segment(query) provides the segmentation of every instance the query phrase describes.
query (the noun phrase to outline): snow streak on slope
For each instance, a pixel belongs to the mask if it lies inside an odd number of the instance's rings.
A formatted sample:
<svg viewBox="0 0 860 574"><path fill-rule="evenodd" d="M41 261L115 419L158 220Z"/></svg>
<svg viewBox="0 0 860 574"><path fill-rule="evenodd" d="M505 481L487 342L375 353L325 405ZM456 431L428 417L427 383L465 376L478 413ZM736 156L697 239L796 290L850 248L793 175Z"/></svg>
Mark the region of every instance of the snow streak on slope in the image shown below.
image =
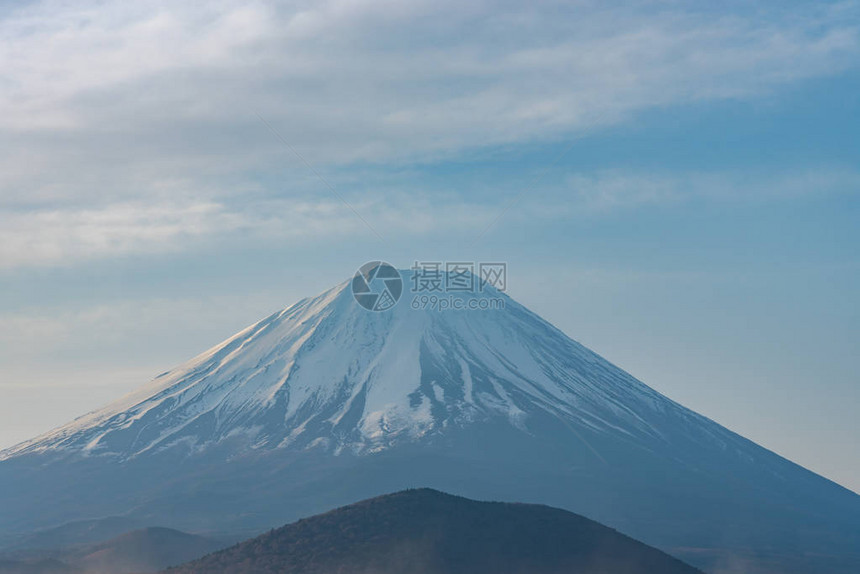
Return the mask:
<svg viewBox="0 0 860 574"><path fill-rule="evenodd" d="M526 433L535 414L548 415L567 425L645 444L660 442L680 424L689 424L724 448L736 435L672 402L577 343L511 299L492 289L462 297L504 297L505 309L449 311L413 310L405 300L389 312L369 312L355 303L347 282L313 298L306 299L261 321L111 405L0 454L0 460L27 453L47 452L113 455L126 459L180 445L194 453L228 440L240 440L255 449L318 448L359 453L379 451L397 443L431 438L446 428L490 420L503 421Z"/></svg>

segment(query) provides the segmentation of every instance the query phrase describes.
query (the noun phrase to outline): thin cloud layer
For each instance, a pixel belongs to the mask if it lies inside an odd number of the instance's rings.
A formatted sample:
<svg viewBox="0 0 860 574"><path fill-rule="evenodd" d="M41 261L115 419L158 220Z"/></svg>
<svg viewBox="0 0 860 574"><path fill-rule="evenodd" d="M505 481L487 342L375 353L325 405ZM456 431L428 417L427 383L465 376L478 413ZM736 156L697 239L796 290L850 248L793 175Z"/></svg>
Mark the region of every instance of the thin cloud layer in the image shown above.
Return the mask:
<svg viewBox="0 0 860 574"><path fill-rule="evenodd" d="M239 239L263 244L267 241L287 242L299 246L359 237L373 238L375 230L388 242L404 235L454 234L469 241L500 213L496 203L469 201L452 193L440 201L440 192L421 191L365 194L350 203L373 228L369 228L336 198L307 196L290 198L251 197L235 203L227 200L185 201L118 202L89 208L37 209L0 212L0 270L24 267L68 265L98 258L136 254L160 254L204 247L212 242ZM530 198L504 217L518 224L543 224L579 216L591 216L650 206L676 206L693 201L722 202L751 202L824 195L857 194L860 189L860 173L847 171L791 171L767 175L744 173L659 173L614 170L564 175L560 183Z"/></svg>
<svg viewBox="0 0 860 574"><path fill-rule="evenodd" d="M43 209L0 212L0 270L36 266L66 266L92 259L133 254L173 253L202 247L214 241L226 241L237 238L262 244L267 240L288 241L295 245L341 240L348 237L371 236L372 232L338 200L317 200L294 198L257 200L238 205L212 201L202 202L113 203L95 208L73 209ZM468 205L461 202L440 205L423 196L388 195L364 198L353 206L367 215L374 228L383 229L390 240L397 234L421 235L432 230L473 228L482 223L490 212L491 206Z"/></svg>
<svg viewBox="0 0 860 574"><path fill-rule="evenodd" d="M304 169L261 124L256 114L262 115L313 164L325 168L441 161L490 146L549 140L583 133L622 121L645 109L699 101L754 97L791 82L837 73L859 62L858 8L855 2L804 7L747 8L740 4L716 10L710 3L605 3L593 2L518 4L434 2L241 2L229 0L204 3L146 1L89 4L55 1L35 2L3 13L0 23L0 217L3 223L0 267L59 263L131 252L156 252L185 244L177 241L283 224L295 241L317 229L355 228L348 212L324 202L307 203L307 186L271 182L285 169L304 174ZM291 200L319 219L316 225L254 213L262 197ZM246 200L251 208L233 207Z"/></svg>

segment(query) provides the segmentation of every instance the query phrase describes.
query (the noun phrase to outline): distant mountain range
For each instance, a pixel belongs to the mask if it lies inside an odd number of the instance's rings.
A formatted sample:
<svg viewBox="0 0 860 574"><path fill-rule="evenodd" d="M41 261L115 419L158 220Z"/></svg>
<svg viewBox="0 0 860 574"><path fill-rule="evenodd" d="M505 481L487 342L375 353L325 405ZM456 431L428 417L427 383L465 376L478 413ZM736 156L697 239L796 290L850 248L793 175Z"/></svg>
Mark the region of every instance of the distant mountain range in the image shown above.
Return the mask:
<svg viewBox="0 0 860 574"><path fill-rule="evenodd" d="M168 571L172 574L605 574L702 574L698 570L666 554L576 514L545 506L490 502L478 502L428 489L401 492L368 500L297 522Z"/></svg>
<svg viewBox="0 0 860 574"><path fill-rule="evenodd" d="M74 547L85 547L114 538L119 535L144 528L146 525L138 520L117 516L110 516L102 518L70 522L60 526L37 531L14 537L7 541L0 548L13 549L18 552L25 552L29 550L52 549L64 549Z"/></svg>
<svg viewBox="0 0 860 574"><path fill-rule="evenodd" d="M466 301L461 310L414 309L407 299L384 311L370 312L355 301L349 281L269 316L110 405L0 454L0 544L32 531L112 516L189 531L254 532L381 494L425 486L476 499L541 503L580 513L714 573L857 574L860 570L860 496L765 449L665 397L570 338L544 320L493 287L456 295Z"/></svg>
<svg viewBox="0 0 860 574"><path fill-rule="evenodd" d="M226 541L193 535L170 529L150 527L125 533L102 542L67 546L43 546L36 548L26 547L10 553L7 557L0 557L0 574L129 574L153 572L203 556L228 545ZM43 537L43 542L49 541Z"/></svg>

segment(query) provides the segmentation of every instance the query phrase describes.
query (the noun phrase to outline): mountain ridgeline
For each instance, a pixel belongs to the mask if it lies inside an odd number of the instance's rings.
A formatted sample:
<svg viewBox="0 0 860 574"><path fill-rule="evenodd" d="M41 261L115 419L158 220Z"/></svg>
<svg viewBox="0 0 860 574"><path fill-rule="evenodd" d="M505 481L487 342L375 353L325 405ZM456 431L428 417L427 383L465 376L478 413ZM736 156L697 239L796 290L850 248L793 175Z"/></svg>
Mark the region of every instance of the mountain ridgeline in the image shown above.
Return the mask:
<svg viewBox="0 0 860 574"><path fill-rule="evenodd" d="M611 529L572 513L544 506L474 501L427 489L400 492L368 500L297 522L190 563L167 571L171 574L401 574L407 572L411 574L703 574L698 570L666 554L627 537Z"/></svg>
<svg viewBox="0 0 860 574"><path fill-rule="evenodd" d="M166 528L148 527L116 535L118 529L107 539L91 543L73 543L71 537L64 541L43 535L36 540L24 541L13 551L7 551L5 556L0 555L0 574L139 574L153 572L189 561L225 547L229 544L223 540L189 534ZM115 528L123 528L117 521L112 521ZM34 547L30 543L38 541L41 545Z"/></svg>
<svg viewBox="0 0 860 574"><path fill-rule="evenodd" d="M413 309L406 300L377 313L358 305L347 282L262 320L112 404L0 454L0 539L76 521L115 516L187 531L256 532L360 500L421 485L476 499L546 504L582 514L711 572L849 574L860 573L860 496L765 449L665 397L575 341L503 293L491 289L460 295L466 298L493 298L504 305L466 305L460 310Z"/></svg>

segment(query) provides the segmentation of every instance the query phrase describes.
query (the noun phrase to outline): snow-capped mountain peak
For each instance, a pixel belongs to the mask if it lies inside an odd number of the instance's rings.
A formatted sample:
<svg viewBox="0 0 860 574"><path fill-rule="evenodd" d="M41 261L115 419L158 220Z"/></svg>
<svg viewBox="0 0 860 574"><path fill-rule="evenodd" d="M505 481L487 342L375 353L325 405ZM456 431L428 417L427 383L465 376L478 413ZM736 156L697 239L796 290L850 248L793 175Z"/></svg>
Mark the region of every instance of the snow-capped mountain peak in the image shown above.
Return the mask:
<svg viewBox="0 0 860 574"><path fill-rule="evenodd" d="M67 425L3 453L4 458L28 452L59 451L132 457L177 446L197 451L230 438L241 438L254 448L323 448L361 452L381 450L397 442L431 436L450 426L462 426L481 420L501 418L528 433L530 415L537 411L603 432L659 437L661 431L649 421L653 413L676 405L598 357L493 287L455 295L465 303L461 310L418 308L405 298L388 311L372 312L357 303L349 281L268 317L104 408L80 418ZM467 301L495 299L495 305Z"/></svg>
<svg viewBox="0 0 860 574"><path fill-rule="evenodd" d="M127 515L180 528L265 528L368 496L416 486L431 486L486 499L541 502L580 512L662 548L676 551L712 571L811 572L846 574L857 572L860 498L666 398L576 342L517 302L491 288L454 295L462 304L429 305L406 284L397 298L397 282L369 280L346 282L266 318L104 408L0 454L0 533L40 528L88 517Z"/></svg>

